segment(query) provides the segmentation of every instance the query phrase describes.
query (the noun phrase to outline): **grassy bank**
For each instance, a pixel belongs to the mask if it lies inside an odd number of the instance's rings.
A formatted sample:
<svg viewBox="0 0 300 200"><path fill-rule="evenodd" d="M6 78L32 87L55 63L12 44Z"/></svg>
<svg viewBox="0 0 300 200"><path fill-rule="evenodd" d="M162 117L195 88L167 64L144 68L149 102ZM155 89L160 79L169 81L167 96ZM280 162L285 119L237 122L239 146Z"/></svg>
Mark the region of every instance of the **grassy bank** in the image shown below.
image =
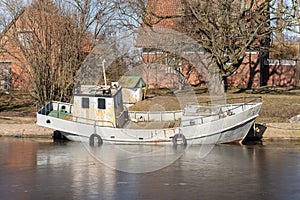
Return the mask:
<svg viewBox="0 0 300 200"><path fill-rule="evenodd" d="M227 98L233 98L247 96L262 96L263 104L259 118L256 120L260 123L282 123L287 122L292 117L300 114L300 89L298 88L291 89L281 88L262 88L255 90L247 90L229 89L226 94ZM180 109L179 101L184 104L191 101L192 97L196 97L199 101L205 101L210 100L210 95L206 88L194 88L193 92L195 95L184 92L174 93L168 89L154 90L149 90L148 93L147 98L130 108L132 110L171 110ZM34 102L28 93L21 91L14 91L8 94L0 93L0 122L10 123L31 122L35 121L35 113L37 109Z"/></svg>
<svg viewBox="0 0 300 200"><path fill-rule="evenodd" d="M300 114L300 88L289 89L285 88L260 88L262 89L244 91L240 93L234 90L229 91L228 94L229 97L239 95L247 96L254 95L258 95L262 97L263 103L260 113L260 115L257 120L258 122L263 123L284 123L289 122L290 118Z"/></svg>
<svg viewBox="0 0 300 200"><path fill-rule="evenodd" d="M24 91L12 91L8 94L0 92L0 123L26 123L33 122L35 117L36 107L35 103L29 93Z"/></svg>

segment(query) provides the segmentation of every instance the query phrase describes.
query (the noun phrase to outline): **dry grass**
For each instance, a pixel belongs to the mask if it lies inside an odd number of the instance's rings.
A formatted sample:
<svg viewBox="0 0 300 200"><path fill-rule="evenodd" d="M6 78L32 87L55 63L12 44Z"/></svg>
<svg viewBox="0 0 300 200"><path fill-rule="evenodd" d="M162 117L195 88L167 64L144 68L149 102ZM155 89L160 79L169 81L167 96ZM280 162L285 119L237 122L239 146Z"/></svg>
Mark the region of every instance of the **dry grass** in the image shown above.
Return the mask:
<svg viewBox="0 0 300 200"><path fill-rule="evenodd" d="M270 122L289 122L288 120L292 117L297 115L300 114L300 97L298 94L297 96L291 95L268 95L264 94L263 96L262 94L263 100L263 104L262 108L260 112L260 116L258 119L259 122L267 123Z"/></svg>
<svg viewBox="0 0 300 200"><path fill-rule="evenodd" d="M245 97L252 96L262 96L263 101L263 105L258 118L257 121L261 123L282 122L287 122L292 117L300 114L300 88L290 90L285 88L261 88L258 90L244 90L232 89L228 90L226 94L227 98ZM20 91L14 91L9 94L0 93L0 120L12 119L16 119L16 121L35 117L36 106L31 97L28 93ZM145 100L137 103L137 104L130 108L130 110L174 110L181 109L183 105L180 106L179 101L183 104L192 101L193 95L184 92L180 93L175 93L168 89L156 90L150 90ZM211 98L206 88L195 88L194 92L199 101L209 101Z"/></svg>
<svg viewBox="0 0 300 200"><path fill-rule="evenodd" d="M245 96L257 95L261 96L263 100L263 104L260 112L260 116L258 117L257 121L261 123L268 123L275 122L273 123L289 122L290 118L299 114L300 114L300 88L289 89L287 88L271 88L265 87L267 88L262 88L254 90L243 91L240 93L237 91L229 91L227 96L234 96L239 94Z"/></svg>
<svg viewBox="0 0 300 200"><path fill-rule="evenodd" d="M15 117L34 117L35 115L36 108L35 103L29 93L24 91L13 91L8 94L0 92L0 116Z"/></svg>
<svg viewBox="0 0 300 200"><path fill-rule="evenodd" d="M291 90L282 88L263 88L260 90L245 90L231 89L227 91L226 96L228 98L248 97L253 96L261 96L263 101L263 105L260 112L260 115L257 120L260 123L272 123L289 122L290 118L299 114L300 114L300 88ZM180 98L181 98L179 94L174 95L167 90L163 90L156 95L152 95L153 91L150 92L150 97L143 101L138 103L129 109L132 110L152 110L153 106L157 104L164 108L161 110L173 110L180 109L179 101L182 102ZM202 89L196 88L195 93L199 101L210 101L211 97L205 88ZM187 103L190 96L186 95Z"/></svg>

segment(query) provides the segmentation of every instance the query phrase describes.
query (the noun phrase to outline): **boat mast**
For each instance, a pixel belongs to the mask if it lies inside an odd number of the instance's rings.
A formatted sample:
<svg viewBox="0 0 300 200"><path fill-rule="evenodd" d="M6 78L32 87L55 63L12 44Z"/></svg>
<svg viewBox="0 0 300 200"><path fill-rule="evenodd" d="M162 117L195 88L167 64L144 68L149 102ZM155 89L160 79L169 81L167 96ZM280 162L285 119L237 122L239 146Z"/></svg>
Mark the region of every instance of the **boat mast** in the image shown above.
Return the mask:
<svg viewBox="0 0 300 200"><path fill-rule="evenodd" d="M104 79L105 88L107 88L106 73L105 72L105 58L102 62L103 71L103 75Z"/></svg>

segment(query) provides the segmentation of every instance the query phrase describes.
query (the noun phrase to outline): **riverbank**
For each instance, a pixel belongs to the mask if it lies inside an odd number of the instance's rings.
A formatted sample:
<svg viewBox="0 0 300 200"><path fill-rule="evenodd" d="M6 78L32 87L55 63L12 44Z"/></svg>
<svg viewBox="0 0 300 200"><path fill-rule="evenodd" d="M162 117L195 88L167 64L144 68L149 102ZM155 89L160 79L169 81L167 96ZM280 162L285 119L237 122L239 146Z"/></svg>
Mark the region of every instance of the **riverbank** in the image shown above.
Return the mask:
<svg viewBox="0 0 300 200"><path fill-rule="evenodd" d="M14 137L31 138L31 137L38 138L51 138L53 134L53 130L46 128L38 126L35 123L35 118L31 118L13 117L0 117L0 136Z"/></svg>
<svg viewBox="0 0 300 200"><path fill-rule="evenodd" d="M14 137L27 138L33 138L31 137L38 138L52 138L53 132L54 131L46 128L40 127L35 124L0 124L0 136Z"/></svg>
<svg viewBox="0 0 300 200"><path fill-rule="evenodd" d="M263 135L263 140L285 140L289 139L296 140L300 139L300 123L289 123L289 120L300 113L300 88L294 88L290 89L286 88L261 88L254 90L246 90L232 89L228 90L226 94L227 98L234 98L244 96L244 97L256 95L262 96L263 105L260 112L260 115L257 119L257 123L261 124L265 124L267 128ZM29 94L19 91L15 91L8 94L0 94L0 136L29 137L51 137L54 131L34 125L36 120L35 114L37 109L29 95ZM147 98L143 101L139 102L129 109L134 110L173 110L180 109L180 105L178 101L181 94L179 93L175 94L169 90L149 91ZM210 96L205 88L195 88L195 93L200 101L209 100ZM182 96L189 98L184 92Z"/></svg>
<svg viewBox="0 0 300 200"><path fill-rule="evenodd" d="M279 140L300 140L300 123L268 123L265 125L267 128L265 132L264 132L262 140L268 141Z"/></svg>

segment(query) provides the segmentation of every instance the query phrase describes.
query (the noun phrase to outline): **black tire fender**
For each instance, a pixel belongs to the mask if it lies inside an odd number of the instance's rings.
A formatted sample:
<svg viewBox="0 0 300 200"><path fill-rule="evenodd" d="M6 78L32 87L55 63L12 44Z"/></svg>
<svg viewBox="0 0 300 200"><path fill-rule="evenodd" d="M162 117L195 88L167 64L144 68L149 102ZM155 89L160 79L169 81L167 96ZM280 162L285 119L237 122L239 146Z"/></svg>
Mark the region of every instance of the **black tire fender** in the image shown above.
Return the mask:
<svg viewBox="0 0 300 200"><path fill-rule="evenodd" d="M173 144L174 146L181 145L186 146L187 145L187 141L184 135L180 133L179 134L175 134L173 138L172 139ZM182 140L182 143L178 143L178 140Z"/></svg>
<svg viewBox="0 0 300 200"><path fill-rule="evenodd" d="M89 142L90 146L95 146L95 138L97 138L97 146L101 146L103 144L103 140L102 140L101 136L95 133L93 133L89 138Z"/></svg>

